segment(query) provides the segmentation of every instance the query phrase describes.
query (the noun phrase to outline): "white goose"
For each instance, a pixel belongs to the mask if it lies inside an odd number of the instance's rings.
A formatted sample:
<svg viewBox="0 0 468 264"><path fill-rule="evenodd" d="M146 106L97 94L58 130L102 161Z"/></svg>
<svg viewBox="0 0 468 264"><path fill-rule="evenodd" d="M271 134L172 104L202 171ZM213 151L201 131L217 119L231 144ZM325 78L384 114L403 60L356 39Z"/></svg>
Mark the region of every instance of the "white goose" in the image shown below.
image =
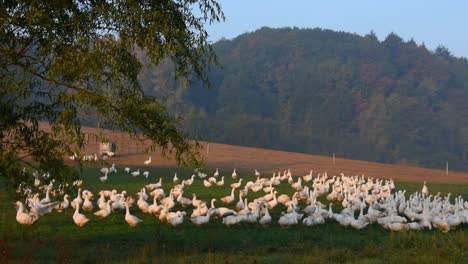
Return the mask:
<svg viewBox="0 0 468 264"><path fill-rule="evenodd" d="M263 216L259 221L260 224L263 225L267 225L271 223L272 218L270 214L269 213L268 209L268 205L265 205L264 207L264 211L265 211Z"/></svg>
<svg viewBox="0 0 468 264"><path fill-rule="evenodd" d="M46 204L51 202L50 195L49 196L50 192L50 190L51 189L47 188L46 193L46 197L41 200L40 203L42 204Z"/></svg>
<svg viewBox="0 0 468 264"><path fill-rule="evenodd" d="M207 213L206 215L199 216L195 218L191 218L192 223L193 223L198 226L209 223L211 211L215 209L211 208L210 208Z"/></svg>
<svg viewBox="0 0 468 264"><path fill-rule="evenodd" d="M208 188L212 186L212 183L209 181L205 180L203 181L204 187Z"/></svg>
<svg viewBox="0 0 468 264"><path fill-rule="evenodd" d="M127 202L124 202L125 208L126 208L125 221L132 227L136 227L142 220L135 216L130 214L129 206Z"/></svg>
<svg viewBox="0 0 468 264"><path fill-rule="evenodd" d="M89 220L86 216L80 213L79 212L79 206L80 205L76 206L75 211L73 215L73 219L75 224L80 227L83 227Z"/></svg>
<svg viewBox="0 0 468 264"><path fill-rule="evenodd" d="M162 178L160 178L158 182L153 184L149 184L145 185L146 188L151 191L152 190L160 188L162 188Z"/></svg>
<svg viewBox="0 0 468 264"><path fill-rule="evenodd" d="M136 177L140 175L140 169L136 169L138 170L136 171L131 172L131 175L134 177Z"/></svg>
<svg viewBox="0 0 468 264"><path fill-rule="evenodd" d="M234 179L237 179L237 175L235 167L232 174L232 178Z"/></svg>
<svg viewBox="0 0 468 264"><path fill-rule="evenodd" d="M222 176L222 179L220 181L216 182L216 184L219 188L220 187L224 186L224 176Z"/></svg>
<svg viewBox="0 0 468 264"><path fill-rule="evenodd" d="M94 207L91 201L89 196L86 196L84 201L83 204L83 210L86 211L92 211Z"/></svg>
<svg viewBox="0 0 468 264"><path fill-rule="evenodd" d="M105 175L100 177L99 178L102 183L106 182L108 179L108 175L106 172Z"/></svg>
<svg viewBox="0 0 468 264"><path fill-rule="evenodd" d="M179 182L179 178L177 177L177 173L175 173L173 179L173 183L176 184Z"/></svg>
<svg viewBox="0 0 468 264"><path fill-rule="evenodd" d="M67 195L66 193L63 198L63 200L55 209L60 212L61 212L65 209L69 207L70 203L68 199L69 197L68 193Z"/></svg>
<svg viewBox="0 0 468 264"><path fill-rule="evenodd" d="M193 174L190 179L186 180L185 183L186 186L191 186L193 184L195 176L197 175Z"/></svg>
<svg viewBox="0 0 468 264"><path fill-rule="evenodd" d="M23 203L19 201L17 201L16 204L18 208L17 212L16 217L17 222L23 225L31 225L37 221L39 217L38 215L26 213L24 208Z"/></svg>
<svg viewBox="0 0 468 264"><path fill-rule="evenodd" d="M240 187L243 179L242 178L238 181L240 182L234 183L233 183L229 186L232 188L236 189Z"/></svg>
<svg viewBox="0 0 468 264"><path fill-rule="evenodd" d="M223 203L227 205L231 204L234 200L235 198L234 194L235 188L232 188L231 193L230 195L223 197L220 199Z"/></svg>
<svg viewBox="0 0 468 264"><path fill-rule="evenodd" d="M98 216L99 217L104 218L110 215L111 213L111 205L109 205L113 202L110 200L109 200L105 203L106 207L100 210L95 212L94 215Z"/></svg>
<svg viewBox="0 0 468 264"><path fill-rule="evenodd" d="M148 160L144 161L145 166L146 165L149 165L152 161L151 156L149 156Z"/></svg>

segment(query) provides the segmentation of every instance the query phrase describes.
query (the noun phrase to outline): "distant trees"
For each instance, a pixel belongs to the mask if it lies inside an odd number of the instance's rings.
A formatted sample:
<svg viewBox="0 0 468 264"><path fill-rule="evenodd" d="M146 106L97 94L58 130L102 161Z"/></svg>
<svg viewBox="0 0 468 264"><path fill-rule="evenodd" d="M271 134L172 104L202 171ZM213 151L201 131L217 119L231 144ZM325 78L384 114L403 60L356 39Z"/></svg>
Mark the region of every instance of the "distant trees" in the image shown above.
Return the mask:
<svg viewBox="0 0 468 264"><path fill-rule="evenodd" d="M195 83L185 90L174 85L174 90L162 88L168 92L168 105L176 105L170 101L177 100L177 106L169 109L174 113L185 114L184 123L187 130L206 140L321 154L329 154L334 152L339 156L385 162L414 164L441 168L446 160L450 161L452 168L466 169L468 133L465 124L468 119L468 64L466 60L453 57L447 49L441 46L434 53L412 41L404 41L394 33L389 34L381 43L372 32L364 37L353 34L319 29L263 28L252 33L242 35L232 40L223 40L213 46L223 68L212 70L209 75L215 89L207 90ZM159 78L151 86L166 87Z"/></svg>

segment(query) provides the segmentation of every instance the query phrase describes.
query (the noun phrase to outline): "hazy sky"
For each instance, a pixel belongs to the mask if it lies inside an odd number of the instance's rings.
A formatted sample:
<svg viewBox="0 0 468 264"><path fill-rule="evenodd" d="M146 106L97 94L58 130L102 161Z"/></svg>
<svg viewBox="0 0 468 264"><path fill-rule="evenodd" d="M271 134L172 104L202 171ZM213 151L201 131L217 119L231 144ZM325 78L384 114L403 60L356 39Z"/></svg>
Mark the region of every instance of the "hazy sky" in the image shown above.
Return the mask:
<svg viewBox="0 0 468 264"><path fill-rule="evenodd" d="M308 0L291 0L287 1L271 0L218 0L222 7L227 21L207 27L213 42L223 37L231 39L243 33L253 31L263 26L275 27L296 26L300 28L313 28L318 27L322 28L355 33L362 35L367 34L373 29L381 41L391 32L395 32L405 40L412 38L420 45L423 41L428 49L434 50L440 43L448 48L454 56L462 56L468 58L468 1L462 0L390 0L386 1L372 0L324 0L320 1Z"/></svg>

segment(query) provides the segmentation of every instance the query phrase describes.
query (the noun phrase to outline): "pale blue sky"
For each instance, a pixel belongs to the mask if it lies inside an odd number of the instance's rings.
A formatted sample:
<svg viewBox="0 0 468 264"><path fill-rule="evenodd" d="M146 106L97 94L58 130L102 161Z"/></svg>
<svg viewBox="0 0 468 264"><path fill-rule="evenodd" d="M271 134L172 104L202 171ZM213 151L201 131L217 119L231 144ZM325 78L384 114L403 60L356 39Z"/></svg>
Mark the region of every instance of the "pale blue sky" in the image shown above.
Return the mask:
<svg viewBox="0 0 468 264"><path fill-rule="evenodd" d="M373 29L381 41L391 32L395 32L405 40L412 38L420 45L423 41L428 49L434 50L440 43L448 48L455 56L462 56L468 58L468 1L462 0L390 0L386 1L370 0L324 0L320 1L306 0L291 0L287 1L271 0L219 0L226 17L227 21L207 27L210 34L210 40L215 41L223 37L231 39L243 33L253 31L263 26L275 27L296 26L300 28L313 28L317 27L366 35Z"/></svg>

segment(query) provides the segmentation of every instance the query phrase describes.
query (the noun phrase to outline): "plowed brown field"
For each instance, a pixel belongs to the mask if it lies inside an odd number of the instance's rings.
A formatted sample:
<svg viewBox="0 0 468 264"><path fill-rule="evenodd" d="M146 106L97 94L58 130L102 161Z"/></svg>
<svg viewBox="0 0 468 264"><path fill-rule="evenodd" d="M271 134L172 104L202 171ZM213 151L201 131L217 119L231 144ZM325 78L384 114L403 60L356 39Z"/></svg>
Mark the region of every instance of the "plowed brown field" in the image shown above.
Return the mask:
<svg viewBox="0 0 468 264"><path fill-rule="evenodd" d="M221 144L200 142L204 148L201 153L208 167L224 169L230 171L235 167L238 171L253 172L254 168L264 173L271 173L291 169L294 175L303 175L314 169L314 174L327 171L329 175L337 175L341 173L349 175L364 175L369 177L390 178L400 181L422 181L446 183L468 183L468 173L456 172L449 171L447 176L445 170L437 170L415 167L394 165L362 161L336 158L334 164L332 157L321 156L282 151L236 146ZM144 167L143 162L151 155L153 160L151 166L160 167L176 167L175 161L164 158L157 152L148 154L144 152L144 143L130 138L126 135L119 132L106 131L106 136L117 145L117 156L109 159L109 162L115 163L120 166ZM83 152L87 154L98 153L99 146L96 135L97 130L93 128L83 128L83 132L89 133L87 146Z"/></svg>

